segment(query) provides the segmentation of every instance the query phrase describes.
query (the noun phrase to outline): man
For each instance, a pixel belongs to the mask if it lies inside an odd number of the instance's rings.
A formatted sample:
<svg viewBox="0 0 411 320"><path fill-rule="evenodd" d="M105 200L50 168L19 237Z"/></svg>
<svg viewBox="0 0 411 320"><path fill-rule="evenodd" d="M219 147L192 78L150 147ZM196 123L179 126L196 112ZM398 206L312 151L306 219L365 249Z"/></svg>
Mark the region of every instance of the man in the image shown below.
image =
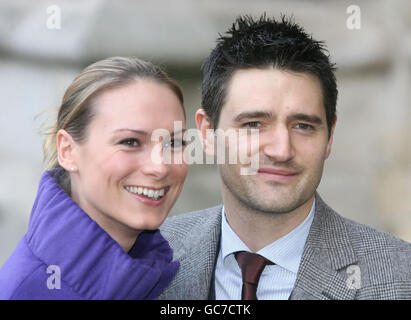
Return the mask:
<svg viewBox="0 0 411 320"><path fill-rule="evenodd" d="M227 139L214 139L209 130L224 132L234 130L240 137L240 131L258 131L258 144L253 146L248 138L238 149L244 148L249 156L258 154L258 165L253 174L244 174L242 170L250 164L242 162L218 164L221 178L223 205L168 219L160 230L174 248L174 258L181 262L179 273L160 298L165 299L411 299L411 244L342 217L325 204L316 191L321 179L324 162L330 154L336 122L337 87L334 73L335 69L322 43L314 40L292 21L283 17L280 22L264 17L256 21L247 16L238 18L226 35L220 37L217 45L203 66L202 107L196 114L196 122L201 135L205 152L212 157L221 142L228 152Z"/></svg>

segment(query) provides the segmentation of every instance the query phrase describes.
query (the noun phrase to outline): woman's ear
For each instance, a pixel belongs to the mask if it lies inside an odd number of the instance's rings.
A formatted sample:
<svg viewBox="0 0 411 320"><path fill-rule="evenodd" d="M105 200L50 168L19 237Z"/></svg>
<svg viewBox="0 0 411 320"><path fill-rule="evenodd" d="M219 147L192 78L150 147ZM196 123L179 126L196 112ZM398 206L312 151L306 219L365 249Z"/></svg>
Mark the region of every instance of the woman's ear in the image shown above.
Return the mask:
<svg viewBox="0 0 411 320"><path fill-rule="evenodd" d="M201 136L201 140L203 148L203 150L208 157L214 157L215 153L215 140L214 129L212 129L211 122L209 118L203 109L198 109L196 113L195 118L196 124Z"/></svg>
<svg viewBox="0 0 411 320"><path fill-rule="evenodd" d="M60 166L69 172L74 172L78 170L73 151L74 147L74 141L69 133L63 129L60 129L57 133L57 155Z"/></svg>

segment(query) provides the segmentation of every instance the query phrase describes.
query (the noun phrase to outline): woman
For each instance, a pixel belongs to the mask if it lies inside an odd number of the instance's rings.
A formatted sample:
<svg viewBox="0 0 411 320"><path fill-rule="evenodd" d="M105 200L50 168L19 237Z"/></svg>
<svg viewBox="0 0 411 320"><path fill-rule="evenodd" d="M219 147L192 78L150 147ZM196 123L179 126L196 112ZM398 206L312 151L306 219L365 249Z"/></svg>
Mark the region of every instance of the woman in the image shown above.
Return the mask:
<svg viewBox="0 0 411 320"><path fill-rule="evenodd" d="M28 230L16 249L0 270L0 299L155 299L175 276L179 264L172 261L172 250L157 229L166 217L181 191L187 172L187 165L166 162L162 156L165 148L175 156L183 152L182 132L174 132L174 123L179 121L185 129L185 116L182 91L179 86L157 67L150 63L134 58L113 57L90 65L75 79L66 92L59 110L57 122L47 134L44 149L49 170L43 174L31 215ZM169 130L171 139L162 139L159 149L157 141L152 141L151 134L158 128Z"/></svg>

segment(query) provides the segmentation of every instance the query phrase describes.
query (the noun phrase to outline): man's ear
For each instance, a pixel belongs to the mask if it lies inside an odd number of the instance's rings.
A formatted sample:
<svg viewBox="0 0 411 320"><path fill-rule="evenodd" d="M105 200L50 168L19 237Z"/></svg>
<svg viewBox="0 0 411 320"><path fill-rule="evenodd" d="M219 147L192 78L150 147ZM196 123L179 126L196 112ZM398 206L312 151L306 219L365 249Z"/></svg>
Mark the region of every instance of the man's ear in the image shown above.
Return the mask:
<svg viewBox="0 0 411 320"><path fill-rule="evenodd" d="M73 172L79 170L75 160L73 151L74 147L74 141L69 133L63 129L60 129L57 133L57 151L58 161L60 165L64 169L69 172Z"/></svg>
<svg viewBox="0 0 411 320"><path fill-rule="evenodd" d="M334 119L331 126L330 130L331 130L327 146L326 153L326 159L328 158L331 152L331 150L333 139L334 132L336 125L337 120L337 116L334 116Z"/></svg>
<svg viewBox="0 0 411 320"><path fill-rule="evenodd" d="M212 128L211 121L204 109L198 109L195 116L196 125L200 133L201 143L202 141L203 150L208 157L214 157L215 153L215 140L214 129Z"/></svg>

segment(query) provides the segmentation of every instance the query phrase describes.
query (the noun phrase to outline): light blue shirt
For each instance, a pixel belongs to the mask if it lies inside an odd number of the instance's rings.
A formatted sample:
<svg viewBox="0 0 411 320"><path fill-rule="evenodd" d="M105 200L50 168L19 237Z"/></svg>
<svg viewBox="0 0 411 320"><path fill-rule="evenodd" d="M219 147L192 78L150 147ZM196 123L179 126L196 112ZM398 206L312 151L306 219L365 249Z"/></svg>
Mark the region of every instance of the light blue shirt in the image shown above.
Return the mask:
<svg viewBox="0 0 411 320"><path fill-rule="evenodd" d="M267 265L261 274L257 290L257 298L260 300L284 300L288 299L294 287L303 251L310 228L314 217L315 207L315 200L307 217L297 227L287 234L258 251L257 253L275 263L275 265ZM217 300L241 300L242 282L241 270L238 265L234 255L236 251L251 251L231 228L227 221L224 206L223 211L221 237L221 245L217 260L215 275L215 292Z"/></svg>

